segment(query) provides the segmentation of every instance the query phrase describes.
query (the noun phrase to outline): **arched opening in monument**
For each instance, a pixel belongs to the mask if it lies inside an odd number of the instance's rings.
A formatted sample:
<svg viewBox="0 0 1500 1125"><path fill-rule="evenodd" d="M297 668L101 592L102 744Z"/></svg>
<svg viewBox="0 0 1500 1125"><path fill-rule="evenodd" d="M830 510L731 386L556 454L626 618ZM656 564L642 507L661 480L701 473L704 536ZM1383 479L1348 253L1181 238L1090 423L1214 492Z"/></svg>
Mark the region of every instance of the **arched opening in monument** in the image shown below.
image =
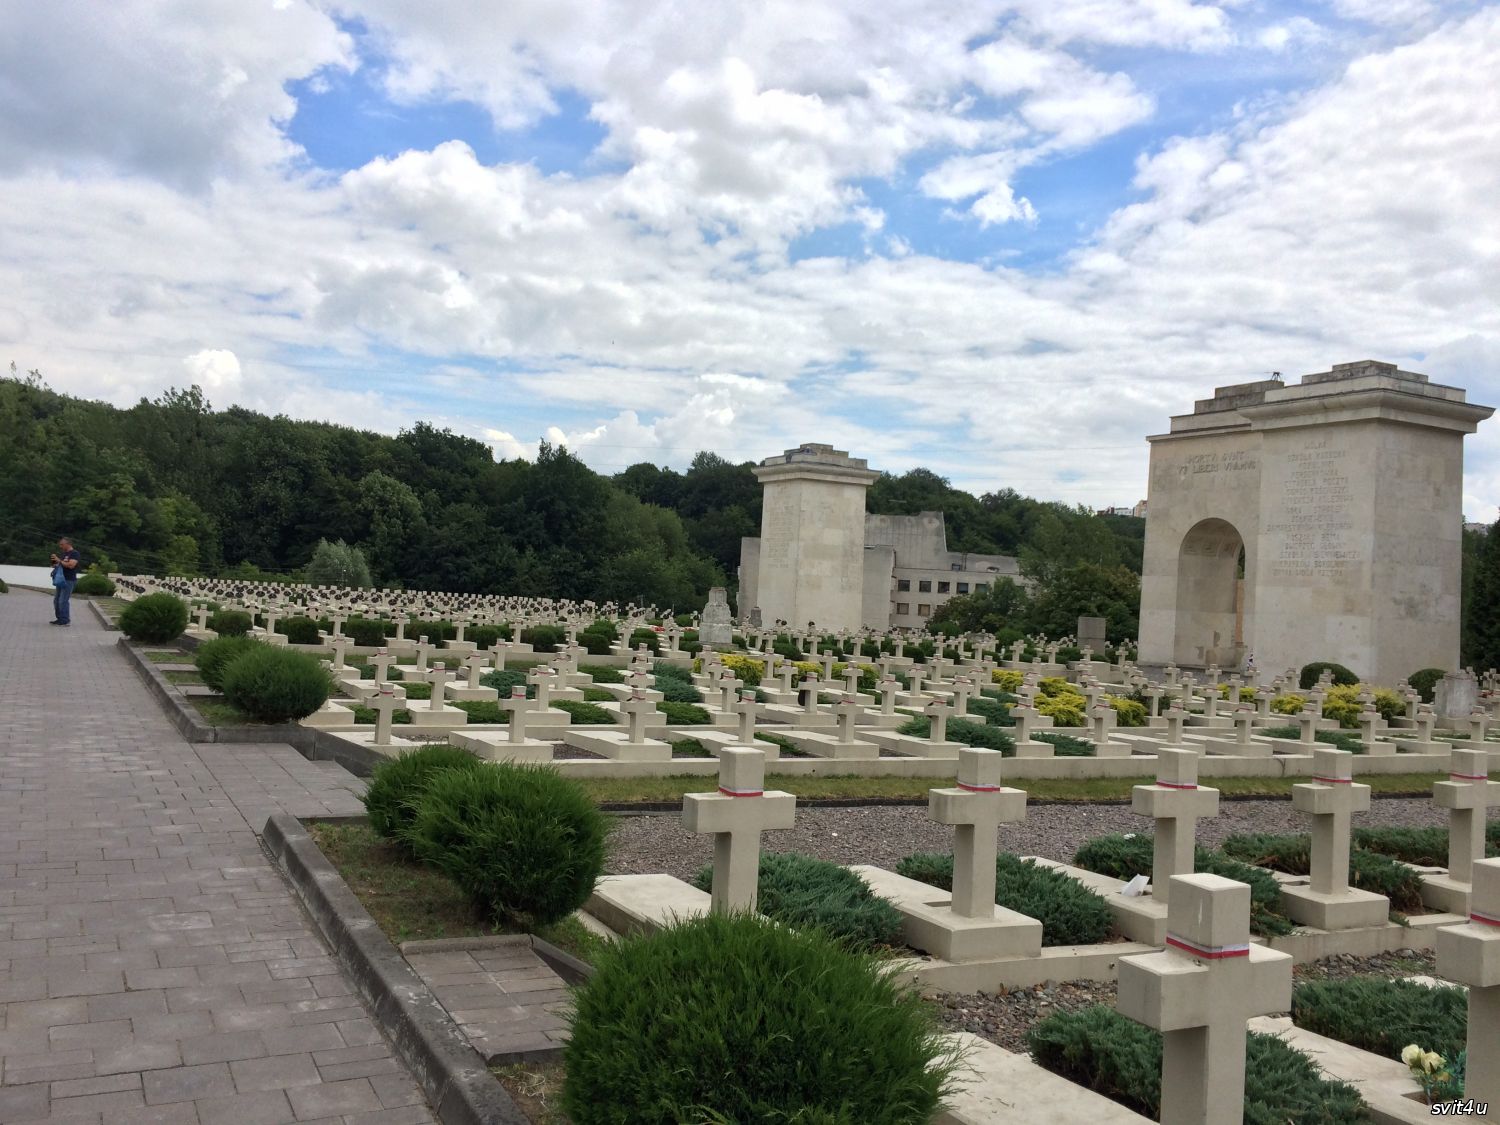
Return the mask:
<svg viewBox="0 0 1500 1125"><path fill-rule="evenodd" d="M1244 602L1245 546L1239 531L1227 521L1215 518L1201 521L1188 530L1179 549L1174 658L1179 665L1238 667L1245 657Z"/></svg>

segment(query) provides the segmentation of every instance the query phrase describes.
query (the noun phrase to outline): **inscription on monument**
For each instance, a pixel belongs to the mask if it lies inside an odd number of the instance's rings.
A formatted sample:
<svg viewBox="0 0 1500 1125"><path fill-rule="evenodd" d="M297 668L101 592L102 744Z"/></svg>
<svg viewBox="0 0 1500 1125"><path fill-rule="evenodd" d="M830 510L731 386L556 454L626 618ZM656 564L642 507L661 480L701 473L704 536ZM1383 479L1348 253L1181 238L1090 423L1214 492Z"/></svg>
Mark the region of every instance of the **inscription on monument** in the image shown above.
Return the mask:
<svg viewBox="0 0 1500 1125"><path fill-rule="evenodd" d="M1363 558L1352 539L1351 488L1345 469L1346 449L1330 448L1327 439L1317 439L1285 457L1287 468L1280 492L1280 520L1267 526L1266 533L1279 538L1279 548L1268 560L1271 578L1315 578L1339 581L1349 578L1350 569Z"/></svg>

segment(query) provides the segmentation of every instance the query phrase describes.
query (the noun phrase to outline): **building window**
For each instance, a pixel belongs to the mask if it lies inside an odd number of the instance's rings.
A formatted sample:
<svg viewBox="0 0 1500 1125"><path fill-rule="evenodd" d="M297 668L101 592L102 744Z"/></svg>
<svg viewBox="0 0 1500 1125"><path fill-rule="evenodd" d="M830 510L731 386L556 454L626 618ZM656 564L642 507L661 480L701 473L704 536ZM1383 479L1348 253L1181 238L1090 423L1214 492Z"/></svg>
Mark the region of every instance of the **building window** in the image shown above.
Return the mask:
<svg viewBox="0 0 1500 1125"><path fill-rule="evenodd" d="M970 592L970 584L966 582L957 582L957 593L964 596Z"/></svg>
<svg viewBox="0 0 1500 1125"><path fill-rule="evenodd" d="M950 582L946 581L940 581L938 584L938 593L946 593L950 592Z"/></svg>
<svg viewBox="0 0 1500 1125"><path fill-rule="evenodd" d="M927 617L931 615L931 608L930 604L920 603L917 608L918 616Z"/></svg>
<svg viewBox="0 0 1500 1125"><path fill-rule="evenodd" d="M932 582L929 580L919 580L919 592L925 592L930 593L932 589Z"/></svg>
<svg viewBox="0 0 1500 1125"><path fill-rule="evenodd" d="M896 603L896 614L899 616L909 615L910 611L910 603L900 602L902 603Z"/></svg>
<svg viewBox="0 0 1500 1125"><path fill-rule="evenodd" d="M976 583L974 589L976 593L985 593L989 587L987 583Z"/></svg>
<svg viewBox="0 0 1500 1125"><path fill-rule="evenodd" d="M899 592L909 592L911 584L909 579L898 579L897 586Z"/></svg>

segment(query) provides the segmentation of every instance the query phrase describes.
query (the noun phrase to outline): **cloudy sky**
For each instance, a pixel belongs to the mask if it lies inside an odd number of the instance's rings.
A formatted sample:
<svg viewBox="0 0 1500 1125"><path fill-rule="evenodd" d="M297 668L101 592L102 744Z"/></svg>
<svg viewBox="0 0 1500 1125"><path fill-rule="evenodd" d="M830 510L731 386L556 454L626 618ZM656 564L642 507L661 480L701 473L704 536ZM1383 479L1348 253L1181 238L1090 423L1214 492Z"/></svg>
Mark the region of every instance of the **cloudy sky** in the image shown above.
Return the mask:
<svg viewBox="0 0 1500 1125"><path fill-rule="evenodd" d="M565 442L601 472L643 460L682 466L702 447L740 461L823 439L894 471L924 464L977 491L1001 487L1088 505L1131 504L1145 494L1146 436L1216 385L1379 357L1466 387L1475 401L1500 403L1500 4L1430 0L967 0L762 0L752 3L613 0L0 0L0 361L40 369L55 388L123 404L195 381L214 401L394 432L420 418L490 441L499 456L527 455L542 437ZM1500 419L1469 441L1466 512L1492 520L1500 500Z"/></svg>

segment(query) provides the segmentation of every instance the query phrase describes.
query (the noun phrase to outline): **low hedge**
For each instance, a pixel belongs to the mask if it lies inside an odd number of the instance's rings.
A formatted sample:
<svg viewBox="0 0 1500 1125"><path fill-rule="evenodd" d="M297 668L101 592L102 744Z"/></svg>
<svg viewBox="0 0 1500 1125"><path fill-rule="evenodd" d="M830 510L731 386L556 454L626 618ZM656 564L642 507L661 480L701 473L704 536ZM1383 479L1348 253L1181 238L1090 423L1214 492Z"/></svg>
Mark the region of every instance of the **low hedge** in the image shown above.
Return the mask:
<svg viewBox="0 0 1500 1125"><path fill-rule="evenodd" d="M1302 982L1294 989L1291 1014L1295 1025L1399 1062L1402 1048L1414 1043L1451 1061L1466 1047L1468 998L1465 990L1451 986L1431 987L1407 980L1364 977Z"/></svg>
<svg viewBox="0 0 1500 1125"><path fill-rule="evenodd" d="M156 644L168 642L180 636L186 629L189 617L187 604L181 599L169 593L159 592L140 597L131 602L121 611L118 621L120 630L132 640Z"/></svg>
<svg viewBox="0 0 1500 1125"><path fill-rule="evenodd" d="M1327 745L1356 754L1365 754L1365 747L1358 736L1339 731L1317 730L1314 735L1315 741L1320 744ZM1285 726L1261 729L1258 734L1262 737L1296 740L1301 740L1301 726Z"/></svg>
<svg viewBox="0 0 1500 1125"><path fill-rule="evenodd" d="M1159 1119L1162 1057L1162 1033L1140 1025L1107 1006L1097 1005L1076 1011L1055 1013L1033 1027L1027 1037L1029 1049L1037 1064L1153 1119ZM1368 1111L1354 1086L1323 1079L1316 1065L1306 1056L1272 1034L1247 1033L1244 1125L1284 1125L1288 1122L1351 1125L1370 1121Z"/></svg>
<svg viewBox="0 0 1500 1125"><path fill-rule="evenodd" d="M358 647L380 648L386 644L387 636L385 629L387 624L381 620L362 618L353 618L343 623L343 632Z"/></svg>
<svg viewBox="0 0 1500 1125"><path fill-rule="evenodd" d="M500 923L530 928L553 924L575 912L590 896L604 865L609 822L581 786L546 767L487 762L480 769L442 769L435 772L416 803L415 812L404 836L415 856L446 874L490 917Z"/></svg>
<svg viewBox="0 0 1500 1125"><path fill-rule="evenodd" d="M1420 866L1445 866L1448 858L1449 832L1444 828L1382 828L1354 828L1352 839L1354 846ZM1487 822L1485 852L1487 858L1500 858L1500 819Z"/></svg>
<svg viewBox="0 0 1500 1125"><path fill-rule="evenodd" d="M699 704L705 700L702 692L688 680L671 677L665 677L658 674L653 681L653 687L662 693L664 702L684 704Z"/></svg>
<svg viewBox="0 0 1500 1125"><path fill-rule="evenodd" d="M802 854L761 854L757 887L759 912L781 924L802 929L818 929L851 949L866 950L882 947L903 946L901 913L888 901L875 895L859 875L837 864ZM712 866L705 866L695 873L692 883L702 891L712 889Z"/></svg>
<svg viewBox="0 0 1500 1125"><path fill-rule="evenodd" d="M1408 912L1422 910L1420 875L1387 856L1353 846L1350 852L1348 881L1351 887L1387 896L1394 910ZM1223 841L1222 849L1227 855L1256 866L1295 875L1310 874L1311 835L1236 834Z"/></svg>
<svg viewBox="0 0 1500 1125"><path fill-rule="evenodd" d="M312 655L271 645L257 645L230 663L223 675L223 694L230 703L262 722L274 723L301 719L319 709L327 700L332 690L332 680L326 668Z"/></svg>
<svg viewBox="0 0 1500 1125"><path fill-rule="evenodd" d="M654 629L645 628L633 630L628 640L628 647L633 651L643 644L651 655L659 655L661 647L661 637Z"/></svg>
<svg viewBox="0 0 1500 1125"><path fill-rule="evenodd" d="M114 582L104 574L95 572L86 572L75 580L73 593L80 596L112 596L116 589Z"/></svg>
<svg viewBox="0 0 1500 1125"><path fill-rule="evenodd" d="M1280 886L1269 872L1248 865L1223 854L1199 846L1195 848L1194 869L1196 873L1213 874L1245 883L1251 887L1251 931L1262 936L1284 935L1291 932L1295 926L1282 912ZM1125 881L1139 875L1151 876L1153 865L1154 835L1132 833L1107 835L1088 840L1073 856L1073 865Z"/></svg>
<svg viewBox="0 0 1500 1125"><path fill-rule="evenodd" d="M313 645L320 642L318 623L305 615L296 615L277 621L276 632L285 635L291 644Z"/></svg>
<svg viewBox="0 0 1500 1125"><path fill-rule="evenodd" d="M1055 756L1094 756L1094 746L1088 740L1065 734L1047 731L1033 731L1031 740L1052 743Z"/></svg>
<svg viewBox="0 0 1500 1125"><path fill-rule="evenodd" d="M964 745L996 750L1007 756L1014 756L1014 740L1011 735L996 727L964 719L950 718L946 724L946 740ZM896 733L913 737L928 738L931 732L931 719L924 715L911 718L897 728Z"/></svg>
<svg viewBox="0 0 1500 1125"><path fill-rule="evenodd" d="M1104 898L1069 876L1007 853L1001 853L996 860L996 904L1038 920L1043 926L1042 944L1048 946L1099 943L1111 932L1112 916ZM897 874L948 890L952 889L953 857L951 853L916 853L901 860L896 867Z"/></svg>
<svg viewBox="0 0 1500 1125"><path fill-rule="evenodd" d="M522 630L519 638L521 643L528 644L538 653L552 653L566 641L566 632L561 626L534 626Z"/></svg>
<svg viewBox="0 0 1500 1125"><path fill-rule="evenodd" d="M378 764L373 771L363 799L371 827L375 832L403 847L407 846L405 835L414 818L417 804L438 770L479 768L482 764L478 758L467 750L445 744L433 744L398 756Z"/></svg>
<svg viewBox="0 0 1500 1125"><path fill-rule="evenodd" d="M613 642L603 634L591 632L583 632L578 635L578 643L589 655L607 655L610 651Z"/></svg>
<svg viewBox="0 0 1500 1125"><path fill-rule="evenodd" d="M210 615L207 621L208 628L222 637L233 636L242 636L249 633L253 625L253 617L246 611L222 609Z"/></svg>
<svg viewBox="0 0 1500 1125"><path fill-rule="evenodd" d="M625 682L625 676L621 669L604 665L580 663L578 667L581 673L589 675L596 684L620 684Z"/></svg>
<svg viewBox="0 0 1500 1125"><path fill-rule="evenodd" d="M556 700L551 702L551 707L567 712L573 725L607 725L619 722L621 715L605 710L594 703L567 700Z"/></svg>
<svg viewBox="0 0 1500 1125"><path fill-rule="evenodd" d="M565 1057L562 1109L575 1125L658 1125L778 1122L787 1125L927 1125L949 1091L957 1060L938 1029L932 1008L873 957L852 953L822 932L791 928L754 915L711 913L648 936L610 944L597 961L594 977L576 993Z"/></svg>
<svg viewBox="0 0 1500 1125"><path fill-rule="evenodd" d="M527 698L536 698L535 686L528 683L528 673L522 670L506 668L499 670L493 670L482 675L480 679L480 685L496 689L502 699L510 698L514 687L525 687Z"/></svg>
<svg viewBox="0 0 1500 1125"><path fill-rule="evenodd" d="M664 701L657 704L657 710L665 715L667 725L709 725L713 721L708 711L694 704Z"/></svg>

